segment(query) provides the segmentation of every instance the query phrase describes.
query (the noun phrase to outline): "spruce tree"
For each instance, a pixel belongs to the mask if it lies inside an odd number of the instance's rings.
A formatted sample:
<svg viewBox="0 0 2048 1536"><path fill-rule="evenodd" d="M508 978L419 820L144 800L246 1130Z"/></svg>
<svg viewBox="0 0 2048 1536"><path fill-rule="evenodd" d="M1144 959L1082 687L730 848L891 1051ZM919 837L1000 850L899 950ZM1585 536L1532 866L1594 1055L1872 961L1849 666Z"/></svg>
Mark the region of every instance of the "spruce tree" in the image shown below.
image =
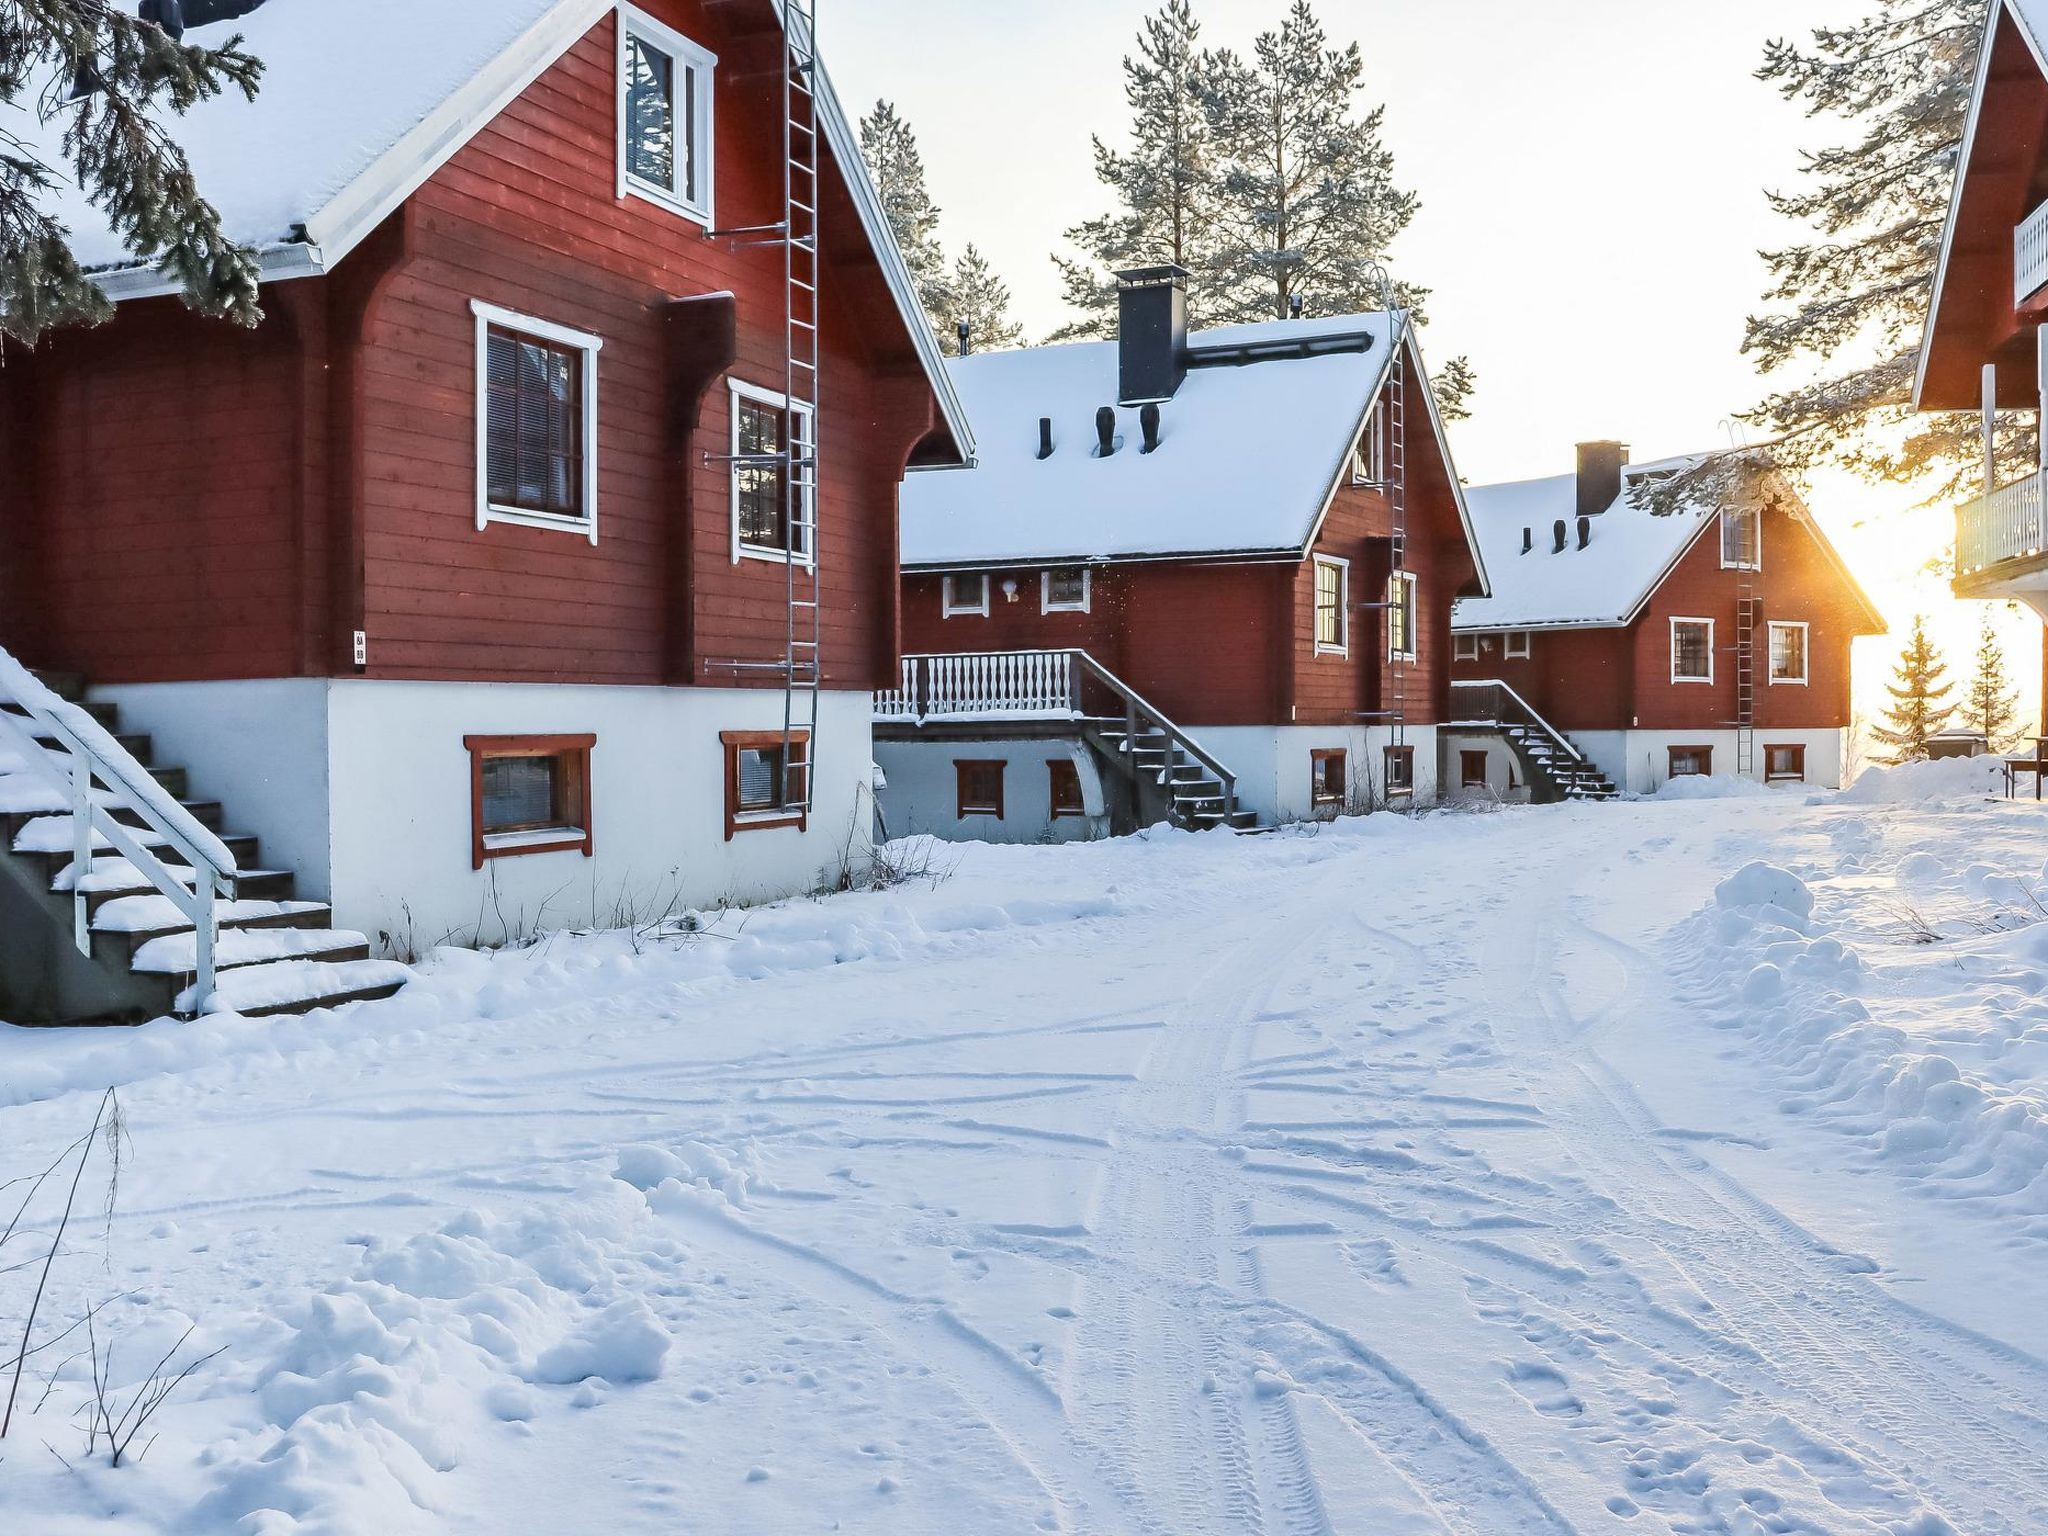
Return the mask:
<svg viewBox="0 0 2048 1536"><path fill-rule="evenodd" d="M954 356L960 352L959 327L964 324L969 329L969 344L974 353L1020 346L1023 334L1022 326L1009 316L1010 291L971 242L955 263L948 280L952 324L942 336L942 345Z"/></svg>
<svg viewBox="0 0 2048 1536"><path fill-rule="evenodd" d="M1116 270L1173 263L1191 272L1190 320L1199 324L1210 302L1215 252L1212 134L1201 98L1200 26L1187 0L1168 0L1159 11L1143 20L1135 54L1124 57L1125 98L1130 111L1129 150L1115 151L1096 136L1093 142L1097 178L1115 195L1116 211L1069 228L1066 238L1085 255L1083 261L1055 255L1067 300L1078 317L1053 335L1054 340L1115 336L1118 307Z"/></svg>
<svg viewBox="0 0 2048 1536"><path fill-rule="evenodd" d="M1797 470L1832 461L1871 477L1903 482L1931 470L1945 476L1939 496L1973 491L1981 473L1980 423L1974 415L1914 415L1910 399L1989 0L1880 0L1875 9L1850 25L1815 29L1806 44L1770 43L1758 75L1813 116L1840 124L1839 141L1807 154L1798 187L1769 195L1772 207L1815 236L1764 254L1772 276L1763 312L1749 321L1744 348L1765 375L1791 369L1797 380L1764 399L1747 418L1777 433L1776 462ZM2014 415L2002 421L2000 459L2015 469L2032 464L2033 428Z"/></svg>
<svg viewBox="0 0 2048 1536"><path fill-rule="evenodd" d="M10 0L0 7L0 101L24 110L35 131L0 130L0 334L31 344L53 326L103 323L113 307L72 253L66 228L49 209L52 195L68 181L82 189L138 262L148 262L177 282L190 306L252 326L259 319L257 255L228 239L164 120L233 88L253 100L262 67L234 35L215 48L185 42L110 0ZM247 5L205 5L206 16L239 14Z"/></svg>
<svg viewBox="0 0 2048 1536"><path fill-rule="evenodd" d="M926 313L942 342L950 330L946 320L952 307L946 258L938 238L940 211L930 195L914 132L888 100L880 100L859 125L860 145L882 205Z"/></svg>
<svg viewBox="0 0 2048 1536"><path fill-rule="evenodd" d="M2000 640L1988 613L1983 618L1973 673L1961 708L1965 724L1984 735L1992 752L2007 752L2020 738L2018 715L2018 688L2012 684Z"/></svg>
<svg viewBox="0 0 2048 1536"><path fill-rule="evenodd" d="M1956 706L1946 700L1952 686L1946 679L1946 664L1926 633L1924 616L1916 616L1911 636L1897 665L1896 680L1887 686L1893 701L1885 710L1884 723L1872 726L1871 737L1888 753L1882 760L1891 766L1926 759L1929 740L1947 726Z"/></svg>

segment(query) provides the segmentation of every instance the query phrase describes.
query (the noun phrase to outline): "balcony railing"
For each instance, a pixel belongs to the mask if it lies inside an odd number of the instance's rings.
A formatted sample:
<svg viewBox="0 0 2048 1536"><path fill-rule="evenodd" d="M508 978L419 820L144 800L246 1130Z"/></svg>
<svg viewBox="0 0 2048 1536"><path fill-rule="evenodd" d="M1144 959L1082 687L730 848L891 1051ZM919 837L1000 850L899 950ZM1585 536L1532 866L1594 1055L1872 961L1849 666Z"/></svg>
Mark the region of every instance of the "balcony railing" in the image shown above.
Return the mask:
<svg viewBox="0 0 2048 1536"><path fill-rule="evenodd" d="M2014 244L2015 306L2023 304L2048 283L2048 203L2044 203L2014 229Z"/></svg>
<svg viewBox="0 0 2048 1536"><path fill-rule="evenodd" d="M1072 718L1081 711L1072 651L1031 651L912 655L902 658L900 687L875 694L875 717L882 720L917 720L987 718Z"/></svg>
<svg viewBox="0 0 2048 1536"><path fill-rule="evenodd" d="M1957 576L1966 577L2009 561L2038 558L2048 554L2048 538L2044 538L2044 475L2036 473L1957 508Z"/></svg>

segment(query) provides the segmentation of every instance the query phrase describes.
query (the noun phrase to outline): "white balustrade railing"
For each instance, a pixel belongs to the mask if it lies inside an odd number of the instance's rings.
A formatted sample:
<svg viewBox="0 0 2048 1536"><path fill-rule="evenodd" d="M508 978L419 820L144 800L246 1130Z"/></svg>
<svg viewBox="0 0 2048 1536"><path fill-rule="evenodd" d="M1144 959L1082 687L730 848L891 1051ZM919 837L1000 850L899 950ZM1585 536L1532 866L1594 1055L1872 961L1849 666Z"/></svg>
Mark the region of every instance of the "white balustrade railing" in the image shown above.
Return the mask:
<svg viewBox="0 0 2048 1536"><path fill-rule="evenodd" d="M2040 557L2048 552L2048 539L2044 539L2044 476L2038 472L1957 508L1956 560L1958 576L1968 576L2010 560Z"/></svg>
<svg viewBox="0 0 2048 1536"><path fill-rule="evenodd" d="M2023 304L2044 286L2048 286L2048 203L2044 203L2014 229L2014 296L2016 305Z"/></svg>
<svg viewBox="0 0 2048 1536"><path fill-rule="evenodd" d="M1079 713L1073 651L1027 651L914 655L903 658L899 688L877 692L874 713L878 719L1067 718Z"/></svg>

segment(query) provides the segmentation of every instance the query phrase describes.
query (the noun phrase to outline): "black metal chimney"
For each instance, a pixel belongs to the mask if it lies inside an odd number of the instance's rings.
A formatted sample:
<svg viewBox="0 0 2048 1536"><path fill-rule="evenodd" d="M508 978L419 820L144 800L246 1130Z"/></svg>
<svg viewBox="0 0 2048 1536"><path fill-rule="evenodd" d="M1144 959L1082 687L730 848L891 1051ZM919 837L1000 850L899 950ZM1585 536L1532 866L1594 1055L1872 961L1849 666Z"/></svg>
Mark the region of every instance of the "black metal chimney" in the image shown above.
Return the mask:
<svg viewBox="0 0 2048 1536"><path fill-rule="evenodd" d="M1603 514L1619 500L1623 487L1623 472L1630 453L1627 445L1614 441L1580 443L1577 447L1577 515L1582 517Z"/></svg>
<svg viewBox="0 0 2048 1536"><path fill-rule="evenodd" d="M1053 425L1051 417L1041 417L1039 425L1039 449L1036 457L1041 461L1052 457L1054 450Z"/></svg>
<svg viewBox="0 0 2048 1536"><path fill-rule="evenodd" d="M1187 271L1176 264L1119 271L1119 403L1127 406L1173 399L1187 373Z"/></svg>

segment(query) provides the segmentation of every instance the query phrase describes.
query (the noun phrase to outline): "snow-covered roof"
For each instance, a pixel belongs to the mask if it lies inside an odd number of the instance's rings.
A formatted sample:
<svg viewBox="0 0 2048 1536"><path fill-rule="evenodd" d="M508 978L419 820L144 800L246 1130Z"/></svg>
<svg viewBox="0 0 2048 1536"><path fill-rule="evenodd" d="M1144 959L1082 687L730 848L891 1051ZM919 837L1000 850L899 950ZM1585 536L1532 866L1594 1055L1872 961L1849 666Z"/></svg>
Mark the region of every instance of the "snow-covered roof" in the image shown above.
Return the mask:
<svg viewBox="0 0 2048 1536"><path fill-rule="evenodd" d="M1119 347L1111 340L980 354L948 363L977 434L978 464L972 470L910 475L902 495L902 548L906 568L934 568L1301 552L1311 542L1390 366L1394 315L1374 313L1225 327L1190 333L1190 370L1174 397L1162 405L1160 447L1143 454L1139 407L1119 407ZM1096 412L1113 406L1122 446L1107 459L1096 456ZM1247 349L1325 348L1319 355L1271 355L1243 362ZM1040 419L1052 418L1055 452L1039 459Z"/></svg>
<svg viewBox="0 0 2048 1536"><path fill-rule="evenodd" d="M1453 608L1453 629L1466 631L1626 625L1716 514L1713 507L1698 507L1660 516L1634 504L1630 489L1592 521L1589 545L1581 550L1577 535L1577 476L1569 475L1471 488L1466 494L1492 584L1492 597L1460 599ZM1627 466L1625 482L1692 467L1698 457ZM1561 519L1567 524L1566 549L1555 553L1554 525ZM1530 552L1523 553L1524 529L1529 531Z"/></svg>
<svg viewBox="0 0 2048 1536"><path fill-rule="evenodd" d="M227 236L262 252L266 279L322 273L339 262L393 210L617 5L614 0L272 0L245 17L193 31L187 41L217 44L238 32L265 68L255 102L232 90L175 120L173 134L189 156L201 193L219 210ZM959 447L971 457L972 436L862 160L849 120L821 67L818 105L829 148L845 179ZM174 292L176 284L136 261L100 212L68 180L49 198L50 211L68 228L74 253L116 300ZM64 114L41 126L21 105L0 106L0 132L13 133L56 168Z"/></svg>

